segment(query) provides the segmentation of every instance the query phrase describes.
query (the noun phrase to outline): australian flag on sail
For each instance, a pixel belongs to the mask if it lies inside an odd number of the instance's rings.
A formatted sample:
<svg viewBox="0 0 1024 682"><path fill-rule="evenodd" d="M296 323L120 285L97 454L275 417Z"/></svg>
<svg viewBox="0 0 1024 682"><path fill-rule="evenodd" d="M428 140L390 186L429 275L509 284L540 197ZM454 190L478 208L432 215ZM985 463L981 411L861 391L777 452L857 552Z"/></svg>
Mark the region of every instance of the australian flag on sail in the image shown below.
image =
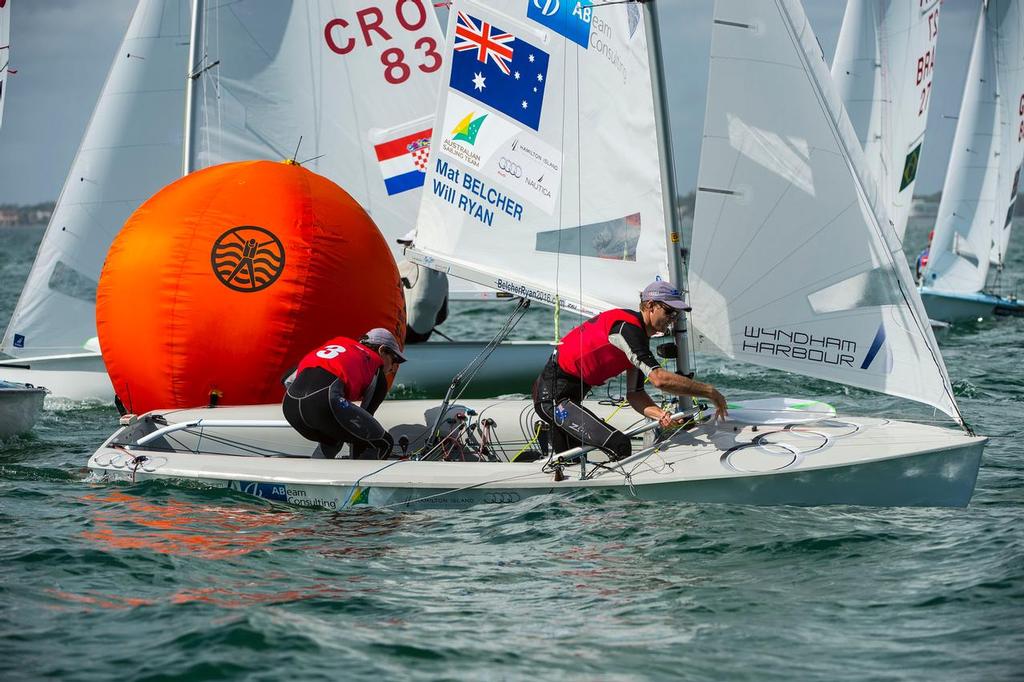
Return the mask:
<svg viewBox="0 0 1024 682"><path fill-rule="evenodd" d="M452 65L450 87L538 131L546 83L549 54L488 22L476 18L464 12L458 12L456 19L454 51L451 61Z"/></svg>

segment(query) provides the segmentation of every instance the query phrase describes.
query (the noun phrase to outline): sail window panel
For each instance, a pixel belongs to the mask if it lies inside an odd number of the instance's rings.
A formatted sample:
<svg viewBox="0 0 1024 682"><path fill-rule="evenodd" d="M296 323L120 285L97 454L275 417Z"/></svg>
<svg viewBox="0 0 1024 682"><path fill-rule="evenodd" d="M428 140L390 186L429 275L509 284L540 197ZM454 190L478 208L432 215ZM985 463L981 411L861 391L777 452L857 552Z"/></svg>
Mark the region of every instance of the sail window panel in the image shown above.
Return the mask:
<svg viewBox="0 0 1024 682"><path fill-rule="evenodd" d="M816 314L834 313L862 308L901 304L903 299L899 289L893 284L899 280L896 273L889 267L880 267L856 275L808 295L807 300Z"/></svg>
<svg viewBox="0 0 1024 682"><path fill-rule="evenodd" d="M48 281L48 287L52 290L70 297L91 303L95 302L98 282L75 269L63 261L58 261L52 272Z"/></svg>
<svg viewBox="0 0 1024 682"><path fill-rule="evenodd" d="M813 172L808 161L810 153L808 142L804 139L791 137L784 138L778 134L746 123L733 113L727 114L729 142L732 147L749 158L811 196L815 196Z"/></svg>
<svg viewBox="0 0 1024 682"><path fill-rule="evenodd" d="M637 246L641 233L641 215L637 213L625 217L577 227L538 232L536 236L536 251L557 253L612 260L635 261Z"/></svg>

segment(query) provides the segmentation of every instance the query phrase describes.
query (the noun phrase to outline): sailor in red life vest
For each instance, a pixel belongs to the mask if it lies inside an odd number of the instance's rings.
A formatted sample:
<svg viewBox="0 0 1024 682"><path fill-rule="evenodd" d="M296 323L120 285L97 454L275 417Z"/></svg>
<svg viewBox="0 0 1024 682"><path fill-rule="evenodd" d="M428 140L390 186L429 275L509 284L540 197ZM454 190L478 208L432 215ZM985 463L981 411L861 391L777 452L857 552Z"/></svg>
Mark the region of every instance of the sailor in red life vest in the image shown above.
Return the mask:
<svg viewBox="0 0 1024 682"><path fill-rule="evenodd" d="M672 394L704 397L714 403L718 419L727 415L726 400L714 387L674 373L661 367L650 350L649 341L652 334L666 332L681 312L690 309L677 289L668 281L656 281L644 289L641 295L640 311L613 309L591 318L569 332L536 381L533 388L534 405L539 417L551 425L551 443L557 453L582 445L595 446L605 451L615 461L631 455L631 443L627 436L606 423L580 404L590 390L623 372L627 372L627 400L636 411L666 427L672 423L671 413L658 407L643 388L645 376L659 390Z"/></svg>
<svg viewBox="0 0 1024 682"><path fill-rule="evenodd" d="M406 361L395 338L386 328L371 329L358 342L345 337L335 337L302 358L291 381L286 381L287 391L282 405L285 418L303 437L320 443L313 456L333 459L345 443L351 444L352 458L357 459L378 459L388 457L392 452L393 438L372 415L383 400L388 390L387 377L395 365Z"/></svg>

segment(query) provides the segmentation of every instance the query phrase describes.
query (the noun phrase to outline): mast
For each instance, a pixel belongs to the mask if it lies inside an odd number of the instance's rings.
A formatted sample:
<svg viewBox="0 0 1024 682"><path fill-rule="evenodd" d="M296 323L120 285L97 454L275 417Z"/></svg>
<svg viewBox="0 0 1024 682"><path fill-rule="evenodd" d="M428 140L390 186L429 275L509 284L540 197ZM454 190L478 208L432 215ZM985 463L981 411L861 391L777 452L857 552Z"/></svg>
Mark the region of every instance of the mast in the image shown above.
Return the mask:
<svg viewBox="0 0 1024 682"><path fill-rule="evenodd" d="M649 59L652 69L652 88L658 145L660 150L659 161L661 171L664 211L667 220L666 233L670 272L674 283L682 292L687 293L686 270L683 255L681 223L676 204L677 192L667 100L660 40L659 25L656 2L648 1L640 3L644 13ZM683 312L674 325L674 337L676 345L676 368L678 373L692 377L687 329L687 314Z"/></svg>
<svg viewBox="0 0 1024 682"><path fill-rule="evenodd" d="M200 27L204 6L203 0L192 0L192 12L190 34L189 64L187 74L183 147L182 176L188 175L194 168L193 160L195 127L194 122L194 115L196 103L196 91L201 73L200 64L201 56Z"/></svg>

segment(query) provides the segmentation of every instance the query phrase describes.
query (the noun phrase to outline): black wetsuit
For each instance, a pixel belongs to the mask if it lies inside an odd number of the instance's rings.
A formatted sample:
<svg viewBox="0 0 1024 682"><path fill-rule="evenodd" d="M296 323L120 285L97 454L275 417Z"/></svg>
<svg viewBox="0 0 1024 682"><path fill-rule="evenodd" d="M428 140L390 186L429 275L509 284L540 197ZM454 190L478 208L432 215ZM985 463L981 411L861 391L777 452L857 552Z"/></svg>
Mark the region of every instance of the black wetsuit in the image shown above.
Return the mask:
<svg viewBox="0 0 1024 682"><path fill-rule="evenodd" d="M558 363L557 350L545 366L533 387L534 406L540 418L551 425L551 443L556 453L583 445L594 446L604 451L615 461L631 455L631 443L626 435L603 421L580 403L592 388L580 378L564 370ZM615 321L609 330L607 342L624 353L632 366L627 372L627 392L643 390L644 378L660 366L650 349L642 314L629 310L637 319L637 324L623 321Z"/></svg>
<svg viewBox="0 0 1024 682"><path fill-rule="evenodd" d="M363 395L360 406L346 399L341 381L334 374L320 367L309 367L302 370L288 387L282 406L285 418L304 438L321 443L319 449L325 458L334 458L345 443L352 444L353 459L380 459L390 455L393 447L393 438L372 415L383 400L388 390L386 379L382 369L378 369Z"/></svg>

